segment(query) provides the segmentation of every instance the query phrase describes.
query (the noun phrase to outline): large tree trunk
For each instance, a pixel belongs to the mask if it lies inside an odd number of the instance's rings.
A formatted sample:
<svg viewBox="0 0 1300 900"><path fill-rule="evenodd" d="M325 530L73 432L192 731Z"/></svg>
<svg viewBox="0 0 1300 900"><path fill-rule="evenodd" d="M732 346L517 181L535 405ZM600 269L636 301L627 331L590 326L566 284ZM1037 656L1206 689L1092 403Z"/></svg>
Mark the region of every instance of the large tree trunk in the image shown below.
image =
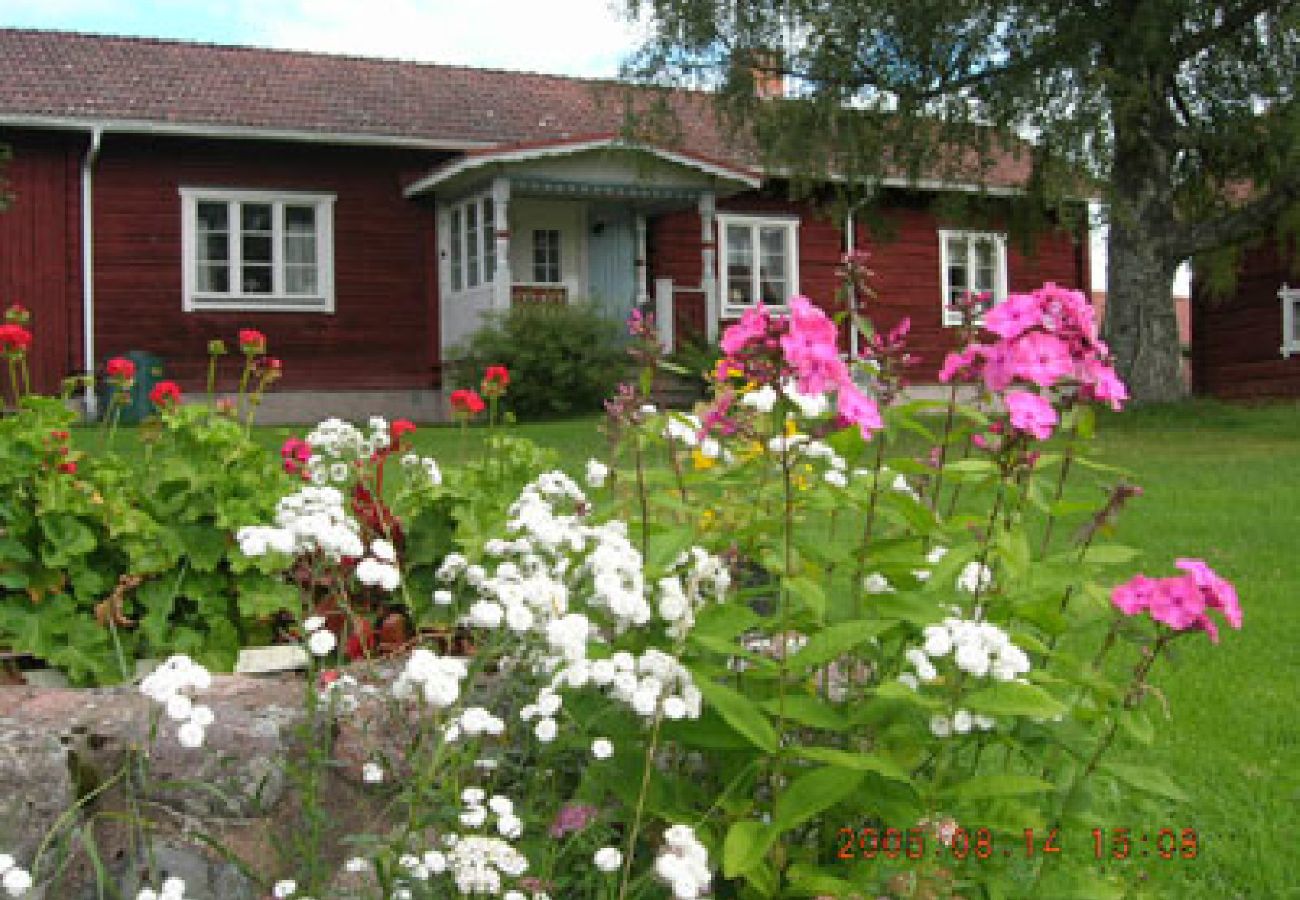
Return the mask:
<svg viewBox="0 0 1300 900"><path fill-rule="evenodd" d="M1173 168L1175 151L1162 140L1170 124L1160 103L1135 103L1132 95L1112 98L1112 109L1118 110L1113 122L1115 143L1112 174L1112 201L1109 239L1107 301L1104 336L1116 358L1116 367L1136 403L1176 401L1187 393L1181 374L1181 352L1171 283L1179 260L1173 257L1170 242L1177 225L1173 209ZM1135 78L1139 92L1159 93L1150 84Z"/></svg>
<svg viewBox="0 0 1300 900"><path fill-rule="evenodd" d="M1108 270L1107 300L1104 335L1116 359L1117 370L1128 386L1133 401L1142 403L1174 401L1186 395L1186 389L1181 373L1181 350L1171 284L1176 267L1160 251L1160 235L1144 223L1115 221L1111 225Z"/></svg>

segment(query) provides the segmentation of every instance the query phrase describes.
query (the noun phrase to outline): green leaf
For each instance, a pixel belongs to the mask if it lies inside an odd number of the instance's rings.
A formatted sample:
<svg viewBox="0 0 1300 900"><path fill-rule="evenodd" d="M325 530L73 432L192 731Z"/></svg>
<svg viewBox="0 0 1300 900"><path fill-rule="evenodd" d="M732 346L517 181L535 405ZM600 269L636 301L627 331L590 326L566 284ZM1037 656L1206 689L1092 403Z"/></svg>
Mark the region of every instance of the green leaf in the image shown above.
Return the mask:
<svg viewBox="0 0 1300 900"><path fill-rule="evenodd" d="M1140 551L1135 548L1116 544L1103 544L1090 546L1083 555L1083 563L1106 565L1120 565L1127 564L1140 555Z"/></svg>
<svg viewBox="0 0 1300 900"><path fill-rule="evenodd" d="M975 776L948 788L941 792L942 797L958 801L981 800L1050 792L1055 790L1055 785L1037 776L1010 774L993 775Z"/></svg>
<svg viewBox="0 0 1300 900"><path fill-rule="evenodd" d="M1154 739L1154 728L1148 716L1141 710L1122 710L1119 715L1119 723L1128 735L1143 746L1151 746Z"/></svg>
<svg viewBox="0 0 1300 900"><path fill-rule="evenodd" d="M860 753L824 747L801 747L794 750L794 755L841 769L862 772L872 772L897 781L909 781L908 775L898 764L877 754Z"/></svg>
<svg viewBox="0 0 1300 900"><path fill-rule="evenodd" d="M820 585L806 576L796 576L783 579L783 584L793 597L797 598L818 622L824 620L827 606L826 595Z"/></svg>
<svg viewBox="0 0 1300 900"><path fill-rule="evenodd" d="M724 638L731 638L756 626L761 620L757 613L748 606L732 603L724 603L709 606L700 612L691 631L691 635L707 635Z"/></svg>
<svg viewBox="0 0 1300 900"><path fill-rule="evenodd" d="M1164 772L1153 768L1120 763L1104 763L1100 768L1128 786L1179 802L1189 802L1189 796Z"/></svg>
<svg viewBox="0 0 1300 900"><path fill-rule="evenodd" d="M783 832L800 825L858 791L865 777L865 771L850 771L834 766L825 766L798 776L780 795L774 807L773 826Z"/></svg>
<svg viewBox="0 0 1300 900"><path fill-rule="evenodd" d="M847 727L848 723L844 716L828 703L820 698L806 695L789 695L784 698L784 711L786 719L809 727L838 731ZM780 715L782 701L778 698L771 698L761 704L762 708L775 718Z"/></svg>
<svg viewBox="0 0 1300 900"><path fill-rule="evenodd" d="M758 706L747 697L728 687L709 680L702 680L697 684L705 702L717 711L722 718L739 734L743 736L756 747L769 753L777 752L779 742L775 731Z"/></svg>
<svg viewBox="0 0 1300 900"><path fill-rule="evenodd" d="M845 897L852 896L857 887L851 882L828 874L821 868L804 863L794 863L787 872L791 891L801 896L820 896Z"/></svg>
<svg viewBox="0 0 1300 900"><path fill-rule="evenodd" d="M723 847L723 874L729 878L736 878L753 870L764 858L778 834L776 829L761 822L749 820L741 820L733 823L726 836Z"/></svg>
<svg viewBox="0 0 1300 900"><path fill-rule="evenodd" d="M988 715L1026 716L1037 718L1050 719L1065 712L1066 707L1044 690L1036 685L1005 681L963 697L961 704L973 712Z"/></svg>
<svg viewBox="0 0 1300 900"><path fill-rule="evenodd" d="M671 568L674 562L683 551L690 547L694 540L693 530L686 527L677 527L649 536L646 560L646 568L655 572L664 572Z"/></svg>
<svg viewBox="0 0 1300 900"><path fill-rule="evenodd" d="M91 529L74 516L64 513L53 512L41 517L40 526L48 542L41 549L42 560L49 568L64 568L71 564L73 559L92 552L97 544L95 536Z"/></svg>
<svg viewBox="0 0 1300 900"><path fill-rule="evenodd" d="M857 620L827 627L811 635L806 645L790 657L789 664L791 669L798 670L822 665L861 644L880 635L894 626L895 622L876 620Z"/></svg>

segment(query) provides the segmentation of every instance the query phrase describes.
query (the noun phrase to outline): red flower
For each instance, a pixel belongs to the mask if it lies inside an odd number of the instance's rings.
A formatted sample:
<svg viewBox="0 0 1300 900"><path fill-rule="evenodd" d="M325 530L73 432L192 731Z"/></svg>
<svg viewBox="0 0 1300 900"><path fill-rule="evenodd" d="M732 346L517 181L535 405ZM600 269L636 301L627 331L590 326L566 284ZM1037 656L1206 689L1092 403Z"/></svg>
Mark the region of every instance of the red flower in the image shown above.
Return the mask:
<svg viewBox="0 0 1300 900"><path fill-rule="evenodd" d="M77 463L74 461L66 461L59 464L58 469L59 472L67 474L75 474L77 470Z"/></svg>
<svg viewBox="0 0 1300 900"><path fill-rule="evenodd" d="M20 352L25 351L32 341L32 334L20 325L11 323L0 325L0 352Z"/></svg>
<svg viewBox="0 0 1300 900"><path fill-rule="evenodd" d="M174 381L161 381L150 391L149 398L154 405L160 408L166 408L180 404L182 393L180 387Z"/></svg>
<svg viewBox="0 0 1300 900"><path fill-rule="evenodd" d="M450 403L454 412L469 417L479 414L486 408L481 396L475 391L471 389L460 389L452 392L450 399Z"/></svg>
<svg viewBox="0 0 1300 900"><path fill-rule="evenodd" d="M493 365L486 368L480 387L483 395L493 399L501 397L505 393L510 381L508 369L502 365Z"/></svg>
<svg viewBox="0 0 1300 900"><path fill-rule="evenodd" d="M124 382L130 381L134 378L135 370L135 366L134 362L128 359L120 357L116 357L111 359L106 363L105 370L108 377L118 379Z"/></svg>
<svg viewBox="0 0 1300 900"><path fill-rule="evenodd" d="M259 355L265 353L267 341L266 337L262 332L252 329L241 329L238 334L238 342L243 353L249 356Z"/></svg>
<svg viewBox="0 0 1300 900"><path fill-rule="evenodd" d="M417 426L411 421L407 419L395 419L390 426L390 433L393 444L398 443L403 436L417 430Z"/></svg>

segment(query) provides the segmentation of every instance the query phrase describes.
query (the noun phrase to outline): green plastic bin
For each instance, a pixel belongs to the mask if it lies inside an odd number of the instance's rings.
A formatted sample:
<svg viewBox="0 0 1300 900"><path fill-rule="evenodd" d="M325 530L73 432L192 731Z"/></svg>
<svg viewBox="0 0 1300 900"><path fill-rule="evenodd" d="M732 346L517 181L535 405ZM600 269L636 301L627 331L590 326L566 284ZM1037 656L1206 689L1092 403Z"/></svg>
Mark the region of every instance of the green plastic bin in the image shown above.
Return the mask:
<svg viewBox="0 0 1300 900"><path fill-rule="evenodd" d="M149 396L155 386L164 379L164 366L161 358L147 351L133 350L121 355L135 364L135 379L126 402L120 409L119 424L138 424L155 412ZM101 373L99 396L101 417L105 416L118 389L109 383Z"/></svg>

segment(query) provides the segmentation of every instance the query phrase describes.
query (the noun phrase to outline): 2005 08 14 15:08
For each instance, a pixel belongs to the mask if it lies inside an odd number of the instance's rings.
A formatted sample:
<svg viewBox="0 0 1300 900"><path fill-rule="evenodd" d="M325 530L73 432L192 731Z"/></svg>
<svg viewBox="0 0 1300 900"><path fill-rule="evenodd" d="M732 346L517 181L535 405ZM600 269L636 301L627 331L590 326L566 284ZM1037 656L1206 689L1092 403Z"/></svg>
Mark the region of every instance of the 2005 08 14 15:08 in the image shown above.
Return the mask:
<svg viewBox="0 0 1300 900"><path fill-rule="evenodd" d="M1090 849L1095 860L1123 860L1131 858L1196 859L1199 852L1199 840L1196 830L1164 828L1151 832L1127 828L1091 829L1089 841L1063 841L1057 828L1042 832L1026 828L1019 840L1004 835L998 840L989 828L968 829L959 827L944 829L938 834L926 828L863 827L858 829L845 827L838 830L838 859L845 860L885 858L891 860L902 858L918 860L928 856L958 860L1020 856L1031 858L1038 854L1055 854L1074 847L1085 852Z"/></svg>

